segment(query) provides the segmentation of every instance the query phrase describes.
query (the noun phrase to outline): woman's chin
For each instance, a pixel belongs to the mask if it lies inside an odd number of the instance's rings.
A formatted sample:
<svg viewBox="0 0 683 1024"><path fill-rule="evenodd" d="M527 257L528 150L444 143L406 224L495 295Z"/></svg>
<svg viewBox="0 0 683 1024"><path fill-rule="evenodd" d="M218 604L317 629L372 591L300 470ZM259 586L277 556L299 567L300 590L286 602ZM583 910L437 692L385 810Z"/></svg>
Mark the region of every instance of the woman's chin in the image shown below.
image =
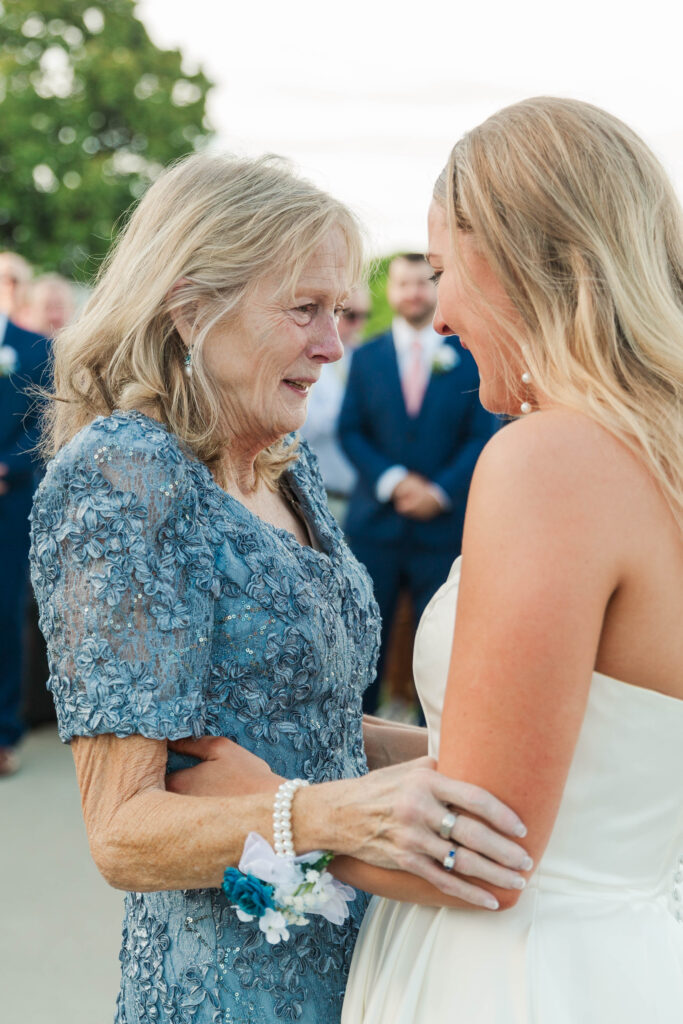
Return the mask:
<svg viewBox="0 0 683 1024"><path fill-rule="evenodd" d="M307 410L305 407L302 411L291 411L286 415L282 417L278 424L278 438L280 439L298 431L302 428L306 420Z"/></svg>
<svg viewBox="0 0 683 1024"><path fill-rule="evenodd" d="M494 384L484 381L480 377L479 392L479 400L482 406L489 412L496 415L508 417L514 417L520 414L519 403L515 404L516 400L505 388L501 388L499 383Z"/></svg>

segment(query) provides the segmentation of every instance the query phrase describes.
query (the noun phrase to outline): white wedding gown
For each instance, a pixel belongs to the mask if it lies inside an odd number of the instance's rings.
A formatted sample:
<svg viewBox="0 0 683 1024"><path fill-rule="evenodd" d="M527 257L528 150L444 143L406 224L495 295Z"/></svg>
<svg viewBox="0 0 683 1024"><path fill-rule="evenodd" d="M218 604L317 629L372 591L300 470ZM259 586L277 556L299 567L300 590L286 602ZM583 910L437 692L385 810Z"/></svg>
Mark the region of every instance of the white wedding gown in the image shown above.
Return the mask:
<svg viewBox="0 0 683 1024"><path fill-rule="evenodd" d="M363 922L352 965L341 1024L683 1024L683 702L594 673L585 716L554 829L543 858L516 906L504 912L438 909L374 898ZM427 607L417 632L414 661L415 677L429 727L430 754L438 754L440 720L451 647L459 574L457 560L448 578Z"/></svg>

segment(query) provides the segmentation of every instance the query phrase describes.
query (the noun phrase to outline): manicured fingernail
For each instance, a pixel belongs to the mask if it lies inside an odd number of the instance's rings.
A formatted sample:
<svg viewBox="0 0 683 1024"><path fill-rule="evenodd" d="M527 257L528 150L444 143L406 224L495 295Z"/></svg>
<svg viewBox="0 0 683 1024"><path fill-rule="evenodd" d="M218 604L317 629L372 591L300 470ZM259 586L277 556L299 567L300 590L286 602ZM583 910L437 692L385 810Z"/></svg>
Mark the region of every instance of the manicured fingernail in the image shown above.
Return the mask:
<svg viewBox="0 0 683 1024"><path fill-rule="evenodd" d="M488 909L492 910L496 910L499 908L499 904L497 900L493 897L488 897L485 901L484 906Z"/></svg>
<svg viewBox="0 0 683 1024"><path fill-rule="evenodd" d="M525 837L527 834L527 829L525 825L520 822L519 824L515 826L514 830L514 834L521 838Z"/></svg>
<svg viewBox="0 0 683 1024"><path fill-rule="evenodd" d="M521 866L522 870L531 870L533 867L534 861L527 855L522 862Z"/></svg>
<svg viewBox="0 0 683 1024"><path fill-rule="evenodd" d="M526 887L526 879L520 876L518 876L513 880L512 885L513 887L521 890Z"/></svg>

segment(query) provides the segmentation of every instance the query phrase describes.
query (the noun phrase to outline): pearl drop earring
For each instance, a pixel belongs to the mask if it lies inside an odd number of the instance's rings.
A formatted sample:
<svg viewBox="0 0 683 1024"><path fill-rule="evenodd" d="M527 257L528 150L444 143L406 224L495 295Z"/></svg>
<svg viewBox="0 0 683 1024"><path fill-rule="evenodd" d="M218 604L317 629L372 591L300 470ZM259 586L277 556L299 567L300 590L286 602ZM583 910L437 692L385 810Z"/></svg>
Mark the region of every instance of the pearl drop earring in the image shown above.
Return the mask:
<svg viewBox="0 0 683 1024"><path fill-rule="evenodd" d="M192 355L191 348L188 348L184 361L184 371L187 377L192 377Z"/></svg>
<svg viewBox="0 0 683 1024"><path fill-rule="evenodd" d="M527 401L523 401L520 407L520 412L524 415L528 414L532 412L532 405ZM531 384L532 379L531 375L528 371L524 371L521 376L521 380L524 385L528 385Z"/></svg>

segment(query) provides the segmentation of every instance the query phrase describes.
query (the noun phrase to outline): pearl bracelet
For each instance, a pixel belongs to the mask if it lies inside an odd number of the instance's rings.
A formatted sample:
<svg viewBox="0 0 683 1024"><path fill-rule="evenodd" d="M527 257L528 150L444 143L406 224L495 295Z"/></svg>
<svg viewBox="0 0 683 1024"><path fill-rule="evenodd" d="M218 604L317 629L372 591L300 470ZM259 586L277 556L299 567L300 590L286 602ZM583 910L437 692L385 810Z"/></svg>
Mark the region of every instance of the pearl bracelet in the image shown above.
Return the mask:
<svg viewBox="0 0 683 1024"><path fill-rule="evenodd" d="M308 781L297 778L291 780L287 780L279 786L274 802L273 815L274 848L277 855L281 857L295 857L291 824L291 805L296 790L309 785Z"/></svg>

